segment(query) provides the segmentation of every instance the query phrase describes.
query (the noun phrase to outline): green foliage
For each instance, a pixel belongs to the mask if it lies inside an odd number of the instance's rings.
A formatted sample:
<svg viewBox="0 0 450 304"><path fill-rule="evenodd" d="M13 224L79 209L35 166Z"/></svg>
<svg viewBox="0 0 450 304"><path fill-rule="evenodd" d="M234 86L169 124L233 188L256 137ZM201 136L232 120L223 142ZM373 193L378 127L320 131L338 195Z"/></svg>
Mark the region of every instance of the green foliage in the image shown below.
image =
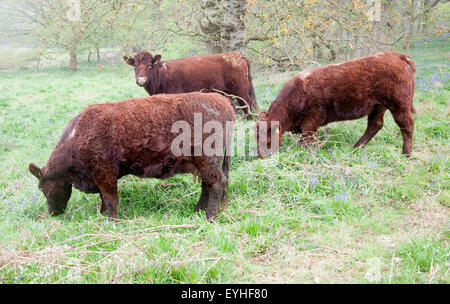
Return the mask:
<svg viewBox="0 0 450 304"><path fill-rule="evenodd" d="M449 68L446 59L450 46L448 40L435 40L411 49L409 53L417 64L415 101L416 113L412 158L401 156L402 135L390 114L386 114L384 127L364 149L353 150L352 145L365 132L366 119L331 124L329 130L319 129L320 144L312 149L299 146L295 135L286 134L280 152L272 158L234 157L230 171L229 204L222 209L215 224L208 223L203 212L193 212L200 193L200 184L194 184L190 175L178 175L165 181L127 176L119 181L119 221L114 222L99 214L100 196L74 190L65 213L56 217L49 217L44 195L38 190L37 181L27 170L29 163L45 164L68 122L87 105L145 95L145 91L135 84L134 73L125 63L98 68L96 64L81 63L76 74L61 66L0 72L0 224L0 282L5 283L201 283L260 282L264 283L311 282L374 282L366 275L374 264L380 276L375 282L392 283L448 283L449 247L448 213L449 201L448 110L450 97ZM262 110L268 107L292 73L254 74L256 96ZM254 121L238 120L237 127L254 126ZM440 82L443 86L433 87L432 81Z"/></svg>
<svg viewBox="0 0 450 304"><path fill-rule="evenodd" d="M450 259L450 249L446 246L444 242L440 241L429 240L417 240L413 239L403 245L399 250L398 255L405 259L405 263L407 263L410 269L415 269L421 272L429 272L433 266L440 265L446 267Z"/></svg>

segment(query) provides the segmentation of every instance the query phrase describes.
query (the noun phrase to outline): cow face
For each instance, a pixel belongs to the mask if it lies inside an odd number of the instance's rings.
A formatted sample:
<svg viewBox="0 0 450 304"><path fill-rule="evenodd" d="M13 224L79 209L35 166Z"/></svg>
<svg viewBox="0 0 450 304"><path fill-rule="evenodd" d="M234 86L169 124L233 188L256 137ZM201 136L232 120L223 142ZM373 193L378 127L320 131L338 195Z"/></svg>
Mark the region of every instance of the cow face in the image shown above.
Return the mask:
<svg viewBox="0 0 450 304"><path fill-rule="evenodd" d="M258 120L255 127L255 133L258 155L261 159L271 155L276 152L281 144L282 140L282 135L280 132L279 123L269 121L266 112L260 112Z"/></svg>
<svg viewBox="0 0 450 304"><path fill-rule="evenodd" d="M132 66L134 66L135 70L136 83L140 86L149 85L152 80L151 77L152 73L151 72L160 61L162 55L157 55L153 57L151 54L145 51L141 51L134 56L134 58L127 56L122 57L126 63Z"/></svg>
<svg viewBox="0 0 450 304"><path fill-rule="evenodd" d="M44 177L42 171L39 167L32 163L29 166L29 170L39 181L39 189L43 192L47 199L47 203L48 209L49 214L53 216L63 213L67 205L67 203L71 195L72 187L71 183L67 182L65 178L60 178L52 179Z"/></svg>

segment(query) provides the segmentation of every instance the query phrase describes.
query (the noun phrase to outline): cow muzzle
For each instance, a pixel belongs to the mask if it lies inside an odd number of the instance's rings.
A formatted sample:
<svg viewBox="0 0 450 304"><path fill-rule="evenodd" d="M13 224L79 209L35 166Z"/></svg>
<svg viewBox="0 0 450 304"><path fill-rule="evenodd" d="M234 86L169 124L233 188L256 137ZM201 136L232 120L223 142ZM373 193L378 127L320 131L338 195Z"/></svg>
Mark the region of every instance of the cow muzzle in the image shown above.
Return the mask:
<svg viewBox="0 0 450 304"><path fill-rule="evenodd" d="M145 77L138 77L136 81L136 82L139 86L143 86L147 81L147 78Z"/></svg>

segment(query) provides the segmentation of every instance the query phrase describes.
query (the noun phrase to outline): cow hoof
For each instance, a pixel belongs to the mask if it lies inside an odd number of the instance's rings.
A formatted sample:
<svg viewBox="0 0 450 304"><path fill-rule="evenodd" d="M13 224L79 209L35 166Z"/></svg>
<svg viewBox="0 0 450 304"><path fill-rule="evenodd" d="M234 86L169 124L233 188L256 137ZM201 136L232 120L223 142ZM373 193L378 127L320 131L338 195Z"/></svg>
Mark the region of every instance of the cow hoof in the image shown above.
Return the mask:
<svg viewBox="0 0 450 304"><path fill-rule="evenodd" d="M207 221L211 223L215 223L217 216L218 215L213 215L215 216L207 216Z"/></svg>

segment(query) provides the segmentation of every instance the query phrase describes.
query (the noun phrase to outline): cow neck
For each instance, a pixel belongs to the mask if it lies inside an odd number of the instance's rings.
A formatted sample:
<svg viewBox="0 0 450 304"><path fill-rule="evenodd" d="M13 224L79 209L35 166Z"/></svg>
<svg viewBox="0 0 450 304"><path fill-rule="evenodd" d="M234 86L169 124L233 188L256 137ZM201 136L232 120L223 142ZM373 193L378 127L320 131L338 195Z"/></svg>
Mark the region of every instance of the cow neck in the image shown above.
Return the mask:
<svg viewBox="0 0 450 304"><path fill-rule="evenodd" d="M159 63L152 69L151 74L152 74L151 77L152 81L151 81L149 86L148 87L151 93L151 95L158 94L159 94L161 90L159 90L161 81L160 80L160 71L161 63Z"/></svg>
<svg viewBox="0 0 450 304"><path fill-rule="evenodd" d="M67 176L69 170L72 164L71 150L70 145L65 142L60 142L57 146L51 155L46 165L43 170L43 175L47 178L59 178Z"/></svg>
<svg viewBox="0 0 450 304"><path fill-rule="evenodd" d="M276 99L272 105L270 107L267 115L268 119L269 122L278 121L279 123L280 133L280 137L286 131L290 130L292 120L290 116L291 116L288 109L287 102L286 100L282 100Z"/></svg>

